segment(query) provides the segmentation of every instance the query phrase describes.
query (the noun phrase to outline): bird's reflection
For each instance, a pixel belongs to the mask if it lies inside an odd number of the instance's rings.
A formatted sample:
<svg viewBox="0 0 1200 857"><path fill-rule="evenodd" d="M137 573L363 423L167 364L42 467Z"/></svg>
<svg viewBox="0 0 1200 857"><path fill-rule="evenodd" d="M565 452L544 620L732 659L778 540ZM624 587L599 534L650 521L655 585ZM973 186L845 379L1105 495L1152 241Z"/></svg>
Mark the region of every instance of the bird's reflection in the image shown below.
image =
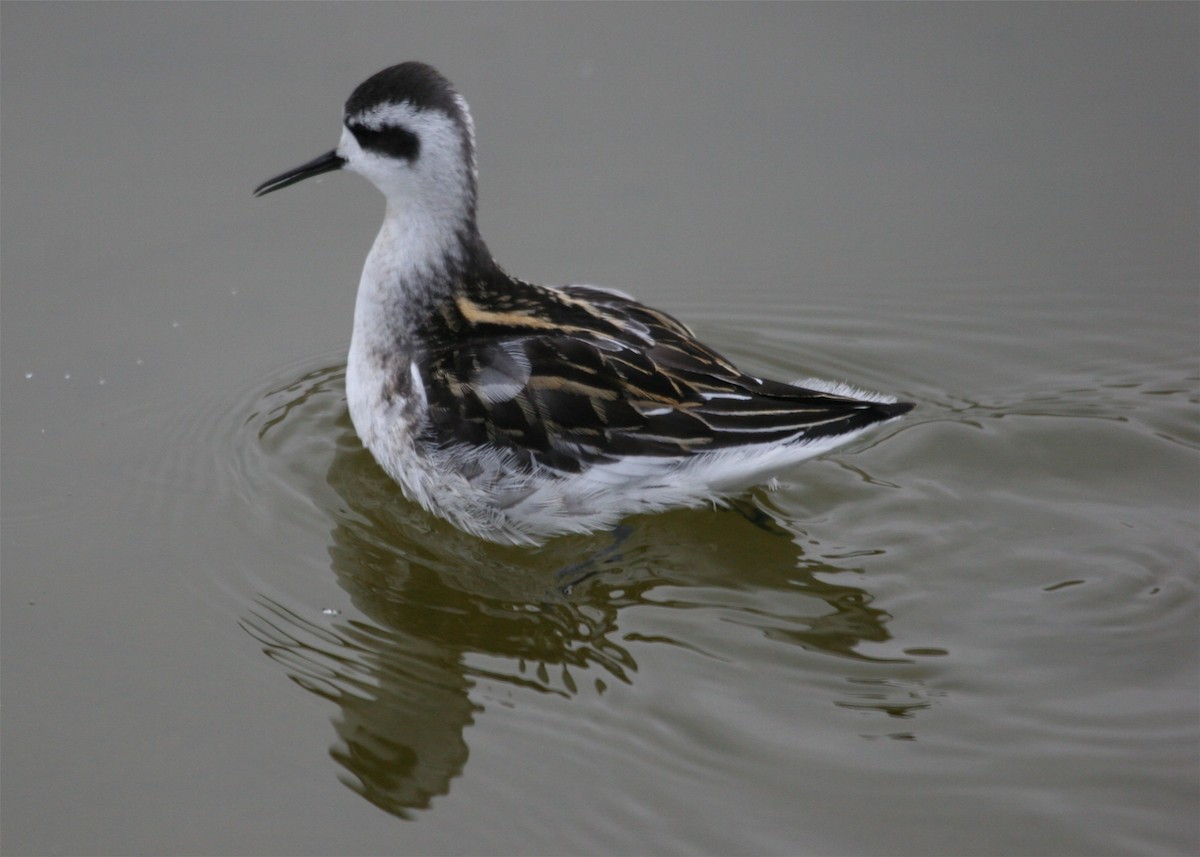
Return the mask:
<svg viewBox="0 0 1200 857"><path fill-rule="evenodd" d="M755 628L770 639L845 657L861 658L857 645L888 640L886 613L870 606L871 597L860 588L829 583L816 575L847 570L806 559L789 534L758 513L735 509L676 512L633 521L633 533L615 546L612 534L560 538L538 549L500 547L466 535L407 502L361 447L342 412L337 419L338 449L326 476L337 502L325 511L334 521L330 559L338 580L366 620L307 618L264 596L244 624L297 684L336 703L338 742L332 750L347 785L384 810L405 818L447 792L469 759L464 732L504 686L572 698L582 693L602 693L611 682L634 683L639 668L630 648L664 643L700 650L702 641L623 633L621 612L636 605L666 610L719 606L729 616L733 592L770 596L732 609L733 620ZM556 571L587 567L576 586L564 587Z"/></svg>

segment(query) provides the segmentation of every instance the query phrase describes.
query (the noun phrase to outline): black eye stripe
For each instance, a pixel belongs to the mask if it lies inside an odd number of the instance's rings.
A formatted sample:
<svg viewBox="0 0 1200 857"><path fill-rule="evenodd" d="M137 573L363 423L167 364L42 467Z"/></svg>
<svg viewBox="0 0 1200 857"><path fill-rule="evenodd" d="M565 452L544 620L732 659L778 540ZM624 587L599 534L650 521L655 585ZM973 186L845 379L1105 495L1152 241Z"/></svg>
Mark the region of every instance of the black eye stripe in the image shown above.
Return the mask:
<svg viewBox="0 0 1200 857"><path fill-rule="evenodd" d="M420 141L416 135L399 126L385 126L377 131L360 124L354 123L346 125L362 148L376 153L411 162L416 160L420 150Z"/></svg>

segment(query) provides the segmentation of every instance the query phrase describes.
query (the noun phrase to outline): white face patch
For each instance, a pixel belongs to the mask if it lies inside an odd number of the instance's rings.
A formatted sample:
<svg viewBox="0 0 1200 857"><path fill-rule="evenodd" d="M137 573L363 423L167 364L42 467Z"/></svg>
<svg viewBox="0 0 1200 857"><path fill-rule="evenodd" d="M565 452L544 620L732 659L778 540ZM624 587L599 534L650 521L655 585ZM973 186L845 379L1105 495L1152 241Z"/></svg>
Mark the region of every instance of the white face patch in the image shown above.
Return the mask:
<svg viewBox="0 0 1200 857"><path fill-rule="evenodd" d="M367 111L362 112L346 118L349 125L358 124L375 131L379 131L388 126L412 127L416 117L422 113L407 102L380 104Z"/></svg>
<svg viewBox="0 0 1200 857"><path fill-rule="evenodd" d="M476 183L469 129L439 109L420 109L407 102L383 103L347 117L336 153L346 160L344 169L364 176L386 196L388 205L384 224L364 270L365 280L384 282L394 279L397 271L434 272L459 251L458 236L475 215ZM350 128L358 124L373 133L385 134L394 127L417 137L416 157L397 157L362 146Z"/></svg>

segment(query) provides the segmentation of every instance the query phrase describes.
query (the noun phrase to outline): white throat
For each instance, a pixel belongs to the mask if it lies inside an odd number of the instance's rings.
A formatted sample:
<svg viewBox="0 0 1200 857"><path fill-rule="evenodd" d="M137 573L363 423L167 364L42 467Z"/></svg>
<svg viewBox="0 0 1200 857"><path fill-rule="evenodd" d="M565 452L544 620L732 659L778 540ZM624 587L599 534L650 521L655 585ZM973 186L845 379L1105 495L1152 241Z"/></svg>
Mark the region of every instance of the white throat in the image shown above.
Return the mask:
<svg viewBox="0 0 1200 857"><path fill-rule="evenodd" d="M461 261L461 240L467 230L473 229L476 179L469 130L465 141L460 127L444 113L416 109L406 103L386 104L356 118L360 124L405 127L420 139L420 151L414 160L397 159L361 147L353 134L344 127L337 151L346 160L345 169L364 175L386 196L387 205L383 224L366 261L360 286L360 299L376 291L411 288L438 278L448 266Z"/></svg>
<svg viewBox="0 0 1200 857"><path fill-rule="evenodd" d="M405 129L419 138L419 149L413 158L393 157L361 146L350 129L344 128L337 150L348 169L370 180L387 198L384 221L364 265L358 291L347 373L348 404L356 430L370 448L380 436L403 433L411 429L411 407L423 398L419 378L412 373L413 345L410 338L415 312L423 311L424 298L448 287L478 239L473 235L476 181L470 123L465 130L444 112L418 109L405 102L385 104L353 117L354 122L374 130L391 126Z"/></svg>

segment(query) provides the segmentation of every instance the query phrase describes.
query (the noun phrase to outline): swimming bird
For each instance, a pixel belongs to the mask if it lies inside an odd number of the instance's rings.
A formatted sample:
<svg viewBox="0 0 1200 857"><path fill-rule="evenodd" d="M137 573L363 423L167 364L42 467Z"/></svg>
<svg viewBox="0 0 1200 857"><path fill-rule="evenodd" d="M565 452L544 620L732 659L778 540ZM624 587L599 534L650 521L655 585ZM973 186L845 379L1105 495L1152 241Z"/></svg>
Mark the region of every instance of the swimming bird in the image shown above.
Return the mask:
<svg viewBox="0 0 1200 857"><path fill-rule="evenodd" d="M474 535L501 543L538 544L552 536L611 528L629 514L714 503L766 481L790 466L844 444L872 426L897 418L913 405L818 379L792 384L751 376L702 342L680 321L617 290L582 285L542 286L513 278L494 261L477 228L477 178L474 125L467 103L446 78L429 65L409 61L375 73L355 89L344 106L338 147L257 187L256 197L330 171L344 168L368 178L386 197L385 219L364 264L357 294L346 376L347 404L358 437L408 498Z"/></svg>

